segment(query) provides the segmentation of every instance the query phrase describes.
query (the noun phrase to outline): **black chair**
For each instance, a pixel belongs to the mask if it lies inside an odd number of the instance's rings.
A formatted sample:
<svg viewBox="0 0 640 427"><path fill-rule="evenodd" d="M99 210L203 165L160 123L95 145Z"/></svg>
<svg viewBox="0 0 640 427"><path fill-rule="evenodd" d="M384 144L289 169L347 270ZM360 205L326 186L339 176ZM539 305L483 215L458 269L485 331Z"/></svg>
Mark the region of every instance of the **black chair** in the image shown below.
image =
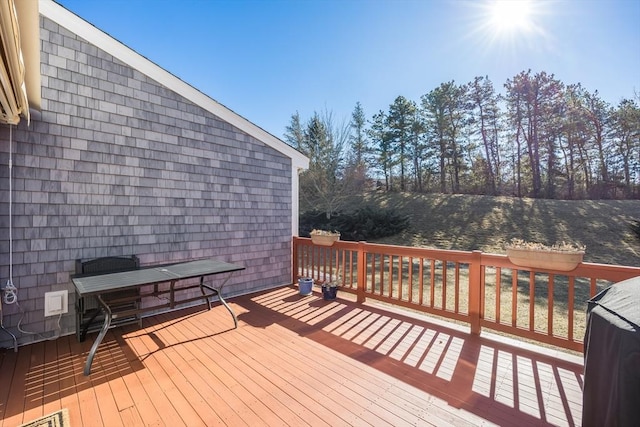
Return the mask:
<svg viewBox="0 0 640 427"><path fill-rule="evenodd" d="M139 258L134 255L128 257L103 257L85 261L78 259L75 265L75 277L89 276L135 270L140 268ZM96 297L87 297L79 298L76 294L76 336L78 341L84 341L87 333L99 330L104 322L103 314ZM108 298L114 311L118 311L135 309L140 307L140 294L138 289L113 292L108 294ZM111 324L115 326L136 323L140 326L142 321L140 315L128 315L130 316L115 317Z"/></svg>

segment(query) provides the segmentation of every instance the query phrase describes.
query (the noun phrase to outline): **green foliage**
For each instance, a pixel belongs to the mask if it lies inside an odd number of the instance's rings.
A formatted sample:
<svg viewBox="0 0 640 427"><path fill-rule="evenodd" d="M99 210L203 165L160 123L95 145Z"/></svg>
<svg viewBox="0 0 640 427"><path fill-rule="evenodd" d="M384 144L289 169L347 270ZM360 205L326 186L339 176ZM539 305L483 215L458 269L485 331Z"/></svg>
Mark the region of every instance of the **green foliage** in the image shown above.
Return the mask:
<svg viewBox="0 0 640 427"><path fill-rule="evenodd" d="M299 235L303 237L310 237L310 234L313 229L333 230L331 223L331 219L336 218L332 215L329 219L324 211L315 210L311 211L307 211L300 214L299 219Z"/></svg>
<svg viewBox="0 0 640 427"><path fill-rule="evenodd" d="M300 215L300 219L299 232L301 236L309 236L311 230L316 229L335 230L341 233L341 239L355 241L373 239L395 235L406 229L409 225L409 218L398 213L391 209L375 209L371 207L362 207L352 212L338 213L333 213L329 219L325 212L315 211L306 212Z"/></svg>

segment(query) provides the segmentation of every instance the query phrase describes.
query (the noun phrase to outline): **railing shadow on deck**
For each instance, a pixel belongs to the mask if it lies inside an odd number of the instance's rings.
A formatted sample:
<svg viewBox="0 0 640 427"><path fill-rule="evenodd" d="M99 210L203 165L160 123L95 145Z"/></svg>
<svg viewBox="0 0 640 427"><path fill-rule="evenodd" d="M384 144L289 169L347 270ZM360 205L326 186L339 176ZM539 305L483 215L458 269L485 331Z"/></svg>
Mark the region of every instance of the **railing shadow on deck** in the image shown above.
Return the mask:
<svg viewBox="0 0 640 427"><path fill-rule="evenodd" d="M6 418L43 406L54 404L58 399L62 402L86 391L144 369L144 360L156 351L163 350L174 345L183 345L186 341L168 345L154 336L154 332L181 322L203 311L202 306L187 307L176 313L165 313L145 318L142 330L133 325L109 330L94 359L91 375L87 376L83 374L84 364L96 333L89 334L84 342L79 342L71 335L58 338L52 341L44 341L20 347L18 353L6 352L0 360L0 366L19 373L8 381L21 383L25 395L15 395L20 402L14 406L10 400L6 407L2 406L3 399L0 391L0 417ZM128 344L130 338L134 338L143 334L149 336L159 349L139 356ZM206 339L226 331L220 331L197 339Z"/></svg>
<svg viewBox="0 0 640 427"><path fill-rule="evenodd" d="M6 399L6 407L1 404L5 400L0 393L0 417L7 418L45 406L56 405L86 391L90 391L93 387L106 383L115 378L127 375L143 368L142 364L124 342L110 330L94 360L92 374L84 377L83 366L92 343L90 339L82 343L77 342L74 336L59 337L54 341L43 341L20 347L17 353L6 352L2 361L2 368L8 370L12 375L3 387L14 390L24 390L24 395L16 393Z"/></svg>
<svg viewBox="0 0 640 427"><path fill-rule="evenodd" d="M380 307L340 298L334 301L324 301L317 293L312 296L298 296L295 286L261 293L235 302L245 308L239 319L257 328L276 324L352 358L444 401L454 408L460 408L499 425L580 425L582 406L582 364L573 357L561 358L552 353L538 352L521 346L471 334L454 325L435 323L421 315L417 317Z"/></svg>
<svg viewBox="0 0 640 427"><path fill-rule="evenodd" d="M480 251L459 251L376 244L364 242L339 241L330 246L315 246L309 238L293 237L293 283L300 277L312 277L318 284L329 281L338 282L344 290L356 295L358 301L375 300L470 324L472 334L480 334L482 330L487 329L575 351L581 351L586 322L586 301L603 289L617 282L640 275L639 267L585 263L580 263L575 270L567 272L523 267L513 264L506 255L484 253Z"/></svg>

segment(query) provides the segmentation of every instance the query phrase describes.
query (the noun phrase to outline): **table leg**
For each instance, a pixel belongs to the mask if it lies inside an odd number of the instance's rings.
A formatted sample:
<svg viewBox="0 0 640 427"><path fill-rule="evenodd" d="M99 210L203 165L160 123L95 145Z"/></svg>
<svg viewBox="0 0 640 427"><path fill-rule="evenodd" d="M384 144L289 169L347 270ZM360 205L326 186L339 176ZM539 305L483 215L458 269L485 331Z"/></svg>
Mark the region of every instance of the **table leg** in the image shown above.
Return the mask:
<svg viewBox="0 0 640 427"><path fill-rule="evenodd" d="M87 360L84 369L84 375L87 376L91 373L91 366L99 345L105 336L110 326L112 318L112 314L111 310L107 304L105 303L100 295L98 295L97 298L104 312L105 316L104 322L102 327L92 346L87 358Z"/></svg>
<svg viewBox="0 0 640 427"><path fill-rule="evenodd" d="M80 326L77 327L80 328L78 340L80 342L84 342L88 329L91 325L95 319L102 310L101 308L97 308L99 309L94 309L94 312L88 321L87 320L84 324L80 323Z"/></svg>
<svg viewBox="0 0 640 427"><path fill-rule="evenodd" d="M234 328L238 328L238 323L237 318L235 314L231 308L224 299L222 295L222 290L224 286L230 278L233 273L231 273L223 282L218 288L206 285L201 282L201 286L206 288L214 292L218 297L220 301L232 316L234 323Z"/></svg>
<svg viewBox="0 0 640 427"><path fill-rule="evenodd" d="M209 298L209 294L208 296L204 289L205 288L204 281L204 276L201 276L200 279L200 289L206 304L207 304L207 309L210 310L211 310L211 301ZM205 286L209 289L211 289L207 286Z"/></svg>
<svg viewBox="0 0 640 427"><path fill-rule="evenodd" d="M172 310L175 306L175 285L176 281L174 280L173 279L170 283L170 307Z"/></svg>

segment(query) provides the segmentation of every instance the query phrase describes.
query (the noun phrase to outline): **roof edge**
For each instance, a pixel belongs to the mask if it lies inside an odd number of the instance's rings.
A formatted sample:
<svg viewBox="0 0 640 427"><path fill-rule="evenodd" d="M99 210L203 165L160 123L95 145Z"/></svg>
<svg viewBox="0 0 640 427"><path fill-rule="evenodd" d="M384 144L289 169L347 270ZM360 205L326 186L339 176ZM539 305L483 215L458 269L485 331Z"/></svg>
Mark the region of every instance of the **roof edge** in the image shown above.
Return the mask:
<svg viewBox="0 0 640 427"><path fill-rule="evenodd" d="M307 169L309 164L309 158L273 135L216 101L122 43L52 0L39 0L39 6L40 14L48 18L103 50L116 58L129 65L168 88L178 93L206 110L292 159L292 167L299 169Z"/></svg>

